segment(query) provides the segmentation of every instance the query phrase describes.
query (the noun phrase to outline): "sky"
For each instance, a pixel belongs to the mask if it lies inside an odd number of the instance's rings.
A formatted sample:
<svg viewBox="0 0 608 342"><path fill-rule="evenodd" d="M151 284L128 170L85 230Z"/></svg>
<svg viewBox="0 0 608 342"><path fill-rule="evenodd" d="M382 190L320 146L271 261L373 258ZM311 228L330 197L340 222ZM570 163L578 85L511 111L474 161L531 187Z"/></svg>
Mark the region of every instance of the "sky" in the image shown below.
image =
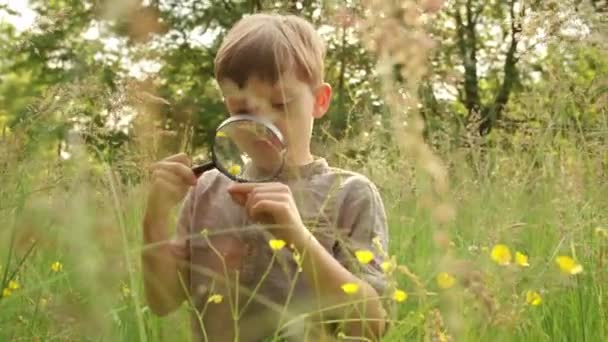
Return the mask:
<svg viewBox="0 0 608 342"><path fill-rule="evenodd" d="M4 11L0 10L0 22L7 22L11 24L15 27L18 32L22 32L32 26L36 18L36 14L29 6L29 0L0 0L0 7L6 7L19 13L19 15L9 15Z"/></svg>

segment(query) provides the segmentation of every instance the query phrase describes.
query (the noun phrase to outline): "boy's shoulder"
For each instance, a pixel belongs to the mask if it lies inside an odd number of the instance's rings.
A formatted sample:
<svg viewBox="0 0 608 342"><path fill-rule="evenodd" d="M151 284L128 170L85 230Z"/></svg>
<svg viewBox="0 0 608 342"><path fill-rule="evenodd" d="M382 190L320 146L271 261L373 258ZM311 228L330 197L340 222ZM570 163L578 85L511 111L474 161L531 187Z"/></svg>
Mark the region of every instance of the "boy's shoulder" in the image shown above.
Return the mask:
<svg viewBox="0 0 608 342"><path fill-rule="evenodd" d="M334 179L334 181L339 187L339 188L345 192L354 192L362 195L369 194L367 195L378 193L378 187L370 178L362 173L347 169L333 166L328 167L328 176Z"/></svg>

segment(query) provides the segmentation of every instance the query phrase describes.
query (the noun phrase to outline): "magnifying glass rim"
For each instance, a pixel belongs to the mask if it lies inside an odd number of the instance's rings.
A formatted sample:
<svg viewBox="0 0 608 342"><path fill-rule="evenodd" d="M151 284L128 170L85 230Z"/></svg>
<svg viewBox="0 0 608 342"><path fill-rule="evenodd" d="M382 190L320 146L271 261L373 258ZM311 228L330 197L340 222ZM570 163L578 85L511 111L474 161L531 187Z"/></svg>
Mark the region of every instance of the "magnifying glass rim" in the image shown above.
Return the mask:
<svg viewBox="0 0 608 342"><path fill-rule="evenodd" d="M284 138L282 134L278 128L269 120L262 117L245 114L237 114L239 115L234 115L230 117L221 123L216 129L216 133L229 124L238 121L254 121L261 124L266 126L271 129L272 133L276 135L284 146L285 146Z"/></svg>
<svg viewBox="0 0 608 342"><path fill-rule="evenodd" d="M271 130L271 132L277 136L285 149L286 145L282 134L278 128L269 120L261 117L245 114L236 114L223 121L216 129L216 134L223 128L228 125L238 121L253 121L263 125ZM212 159L216 168L221 169L222 173L229 177L231 179L238 182L247 182L247 181L229 173L218 161L215 149L216 142L214 141L212 152ZM266 181L275 178L280 173L284 166L285 161L282 157L280 166L274 174L263 180L260 180L260 182Z"/></svg>

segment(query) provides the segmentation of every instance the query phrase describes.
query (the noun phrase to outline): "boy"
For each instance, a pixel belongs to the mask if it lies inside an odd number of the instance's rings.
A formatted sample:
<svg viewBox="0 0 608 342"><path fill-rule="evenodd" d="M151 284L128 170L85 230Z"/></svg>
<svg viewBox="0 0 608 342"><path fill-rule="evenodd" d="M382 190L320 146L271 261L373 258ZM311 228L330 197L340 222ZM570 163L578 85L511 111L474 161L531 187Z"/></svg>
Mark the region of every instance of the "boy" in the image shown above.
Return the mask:
<svg viewBox="0 0 608 342"><path fill-rule="evenodd" d="M328 110L332 87L323 81L324 44L310 23L295 16L257 14L241 19L226 35L215 60L215 72L229 113L245 113L268 116L283 133L287 144L285 168L273 183L235 183L216 170L208 171L197 180L190 168L190 160L184 153L164 159L153 166L153 182L144 219L144 241L147 246L142 254L146 297L152 311L161 316L172 312L187 300L193 308L192 325L195 339L201 341L259 341L273 337L284 337L292 340L321 341L339 335L378 340L386 329L386 316L381 299L386 285L379 264L388 243L387 224L382 201L375 186L365 176L328 166L325 160L310 154L310 143L314 119L321 118ZM169 243L170 210L185 197L185 201L178 220L177 237ZM357 262L353 253L359 250L373 251L373 259Z"/></svg>

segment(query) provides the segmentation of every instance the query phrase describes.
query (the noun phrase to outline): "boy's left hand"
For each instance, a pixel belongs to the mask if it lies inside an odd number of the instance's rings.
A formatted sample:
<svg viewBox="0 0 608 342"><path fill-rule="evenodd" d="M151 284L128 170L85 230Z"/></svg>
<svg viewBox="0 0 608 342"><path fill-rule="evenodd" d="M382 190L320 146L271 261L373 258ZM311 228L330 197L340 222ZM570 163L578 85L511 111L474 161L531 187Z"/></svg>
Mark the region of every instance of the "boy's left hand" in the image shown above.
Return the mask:
<svg viewBox="0 0 608 342"><path fill-rule="evenodd" d="M279 225L283 229L276 229L272 231L273 235L290 243L300 233L302 229L305 229L291 192L288 186L281 183L235 183L228 188L228 192L236 202L245 207L249 216L255 219L264 220L264 216L267 214L271 216L275 224Z"/></svg>

